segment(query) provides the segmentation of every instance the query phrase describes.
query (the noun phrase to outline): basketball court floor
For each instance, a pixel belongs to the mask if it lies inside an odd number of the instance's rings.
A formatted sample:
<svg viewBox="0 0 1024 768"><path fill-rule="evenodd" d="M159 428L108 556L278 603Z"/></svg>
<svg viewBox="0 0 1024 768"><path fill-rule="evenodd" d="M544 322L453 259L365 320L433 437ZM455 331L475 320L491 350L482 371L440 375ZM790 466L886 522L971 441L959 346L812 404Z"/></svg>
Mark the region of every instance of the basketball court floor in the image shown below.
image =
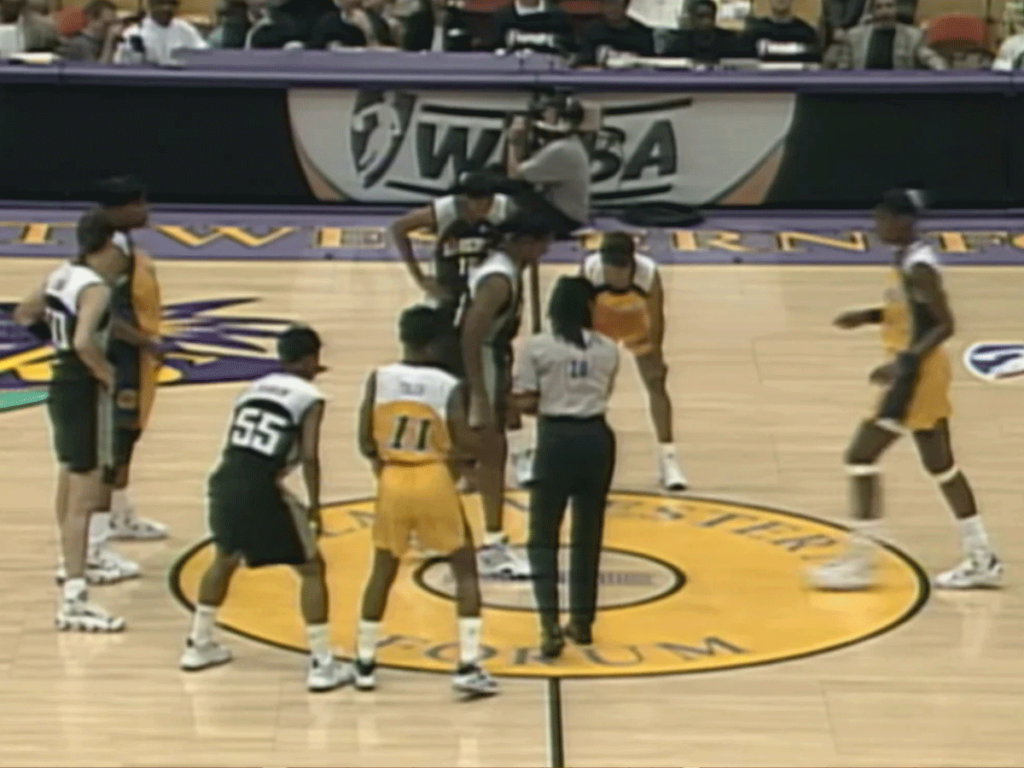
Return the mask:
<svg viewBox="0 0 1024 768"><path fill-rule="evenodd" d="M453 698L447 677L456 641L450 580L442 567L409 559L385 619L378 692L307 694L294 580L286 570L242 573L220 617L236 663L192 676L175 667L200 573L210 553L204 542L204 482L218 454L228 411L243 382L270 370L271 337L289 321L304 319L322 332L328 371L319 382L329 398L323 453L333 640L342 654L352 652L357 600L368 564L372 477L354 447L355 410L368 369L396 357L396 314L419 298L381 241L383 219L325 211L161 211L137 242L158 259L170 351L152 423L137 452L132 490L142 513L170 525L169 541L119 547L145 568L138 581L94 590L95 599L129 619L128 632L106 638L53 631L55 534L52 522L53 467L39 390L49 375L46 351L16 332L5 304L0 322L0 461L3 467L0 578L0 766L1018 766L1024 754L1024 554L1024 392L1010 374L1024 358L1024 245L1009 218L946 219L927 228L948 262L947 281L957 323L954 443L1008 571L1004 590L962 594L930 592L926 575L957 561L958 535L937 491L904 443L886 457L887 542L883 587L867 594L821 595L803 588L804 569L838 551L845 539L846 490L840 454L873 395L866 376L881 354L873 331L840 333L829 326L839 309L878 302L887 258L862 217L713 218L692 232L647 232L647 247L662 264L668 316L667 348L679 451L693 491L663 496L655 485L655 448L638 377L626 362L610 415L621 445L602 565L602 603L594 647L546 664L535 655L536 632L526 585L487 582L484 640L490 669L501 676L502 696L466 704ZM17 301L69 250L76 210L8 209L0 226L4 302ZM543 270L544 284L573 269L587 244L557 247ZM513 491L507 502L512 538L523 542L525 495Z"/></svg>

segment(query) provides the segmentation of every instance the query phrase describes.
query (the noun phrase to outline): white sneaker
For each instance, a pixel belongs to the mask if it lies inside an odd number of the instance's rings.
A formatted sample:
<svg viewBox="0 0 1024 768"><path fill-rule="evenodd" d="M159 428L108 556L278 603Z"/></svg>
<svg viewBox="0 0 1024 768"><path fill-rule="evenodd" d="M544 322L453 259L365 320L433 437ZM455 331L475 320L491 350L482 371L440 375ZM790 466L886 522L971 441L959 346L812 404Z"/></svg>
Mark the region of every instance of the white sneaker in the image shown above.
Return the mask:
<svg viewBox="0 0 1024 768"><path fill-rule="evenodd" d="M88 584L92 586L101 586L113 584L139 577L142 571L138 564L110 550L102 549L97 552L92 553L86 567L86 579ZM57 568L56 579L58 585L62 585L67 578L65 566L61 565Z"/></svg>
<svg viewBox="0 0 1024 768"><path fill-rule="evenodd" d="M1001 583L1003 572L1003 565L997 556L990 552L981 552L966 557L955 567L937 575L934 579L935 586L941 589L960 590L998 587Z"/></svg>
<svg viewBox="0 0 1024 768"><path fill-rule="evenodd" d="M529 564L525 559L511 549L507 541L503 541L484 546L478 552L478 562L480 574L484 576L514 579L522 579L529 578L531 572Z"/></svg>
<svg viewBox="0 0 1024 768"><path fill-rule="evenodd" d="M309 692L326 692L344 686L352 681L352 671L349 665L338 659L332 658L326 661L310 656L307 684Z"/></svg>
<svg viewBox="0 0 1024 768"><path fill-rule="evenodd" d="M511 459L517 485L521 488L527 488L533 483L534 477L534 450L529 449L512 454Z"/></svg>
<svg viewBox="0 0 1024 768"><path fill-rule="evenodd" d="M663 455L659 460L659 481L663 489L676 492L687 490L688 482L678 465L677 460Z"/></svg>
<svg viewBox="0 0 1024 768"><path fill-rule="evenodd" d="M856 591L869 589L876 585L876 576L873 559L865 554L848 553L836 559L813 568L807 575L812 586L816 589L827 591Z"/></svg>
<svg viewBox="0 0 1024 768"><path fill-rule="evenodd" d="M373 691L376 687L375 673L376 665L375 661L365 662L357 659L354 663L354 684L356 689L362 691Z"/></svg>
<svg viewBox="0 0 1024 768"><path fill-rule="evenodd" d="M179 666L184 671L197 671L229 663L232 659L232 653L228 648L212 640L202 644L197 644L191 637L186 640L186 647L180 659Z"/></svg>
<svg viewBox="0 0 1024 768"><path fill-rule="evenodd" d="M117 540L153 541L167 538L168 534L167 527L160 523L143 518L135 517L133 512L125 516L111 517L109 539Z"/></svg>
<svg viewBox="0 0 1024 768"><path fill-rule="evenodd" d="M91 604L84 600L62 600L55 619L55 626L60 631L69 631L103 633L115 633L125 630L125 622L123 618L111 614L95 604Z"/></svg>
<svg viewBox="0 0 1024 768"><path fill-rule="evenodd" d="M452 685L455 691L472 696L491 696L497 694L499 690L498 683L483 669L475 664L458 669L453 678Z"/></svg>

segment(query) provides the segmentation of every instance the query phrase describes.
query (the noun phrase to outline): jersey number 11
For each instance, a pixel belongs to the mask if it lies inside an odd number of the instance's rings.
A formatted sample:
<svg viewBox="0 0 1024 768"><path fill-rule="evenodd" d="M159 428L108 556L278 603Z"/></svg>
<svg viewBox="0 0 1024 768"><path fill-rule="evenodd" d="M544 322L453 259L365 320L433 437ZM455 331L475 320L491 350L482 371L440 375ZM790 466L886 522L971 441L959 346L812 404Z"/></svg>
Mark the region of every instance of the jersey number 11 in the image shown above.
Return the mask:
<svg viewBox="0 0 1024 768"><path fill-rule="evenodd" d="M405 415L396 417L390 445L391 450L401 450L421 452L426 451L431 424L430 420L413 418Z"/></svg>

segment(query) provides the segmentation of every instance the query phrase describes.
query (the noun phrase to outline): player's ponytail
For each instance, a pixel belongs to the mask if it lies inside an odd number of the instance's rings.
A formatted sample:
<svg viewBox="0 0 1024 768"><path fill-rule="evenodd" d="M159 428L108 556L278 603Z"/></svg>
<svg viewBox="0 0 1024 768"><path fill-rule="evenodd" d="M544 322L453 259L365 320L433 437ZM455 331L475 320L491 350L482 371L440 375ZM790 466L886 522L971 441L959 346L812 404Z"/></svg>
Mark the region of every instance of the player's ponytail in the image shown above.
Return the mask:
<svg viewBox="0 0 1024 768"><path fill-rule="evenodd" d="M587 279L576 277L562 277L557 282L552 292L548 312L554 335L580 348L586 348L584 330L592 329L593 325L592 315L593 287Z"/></svg>

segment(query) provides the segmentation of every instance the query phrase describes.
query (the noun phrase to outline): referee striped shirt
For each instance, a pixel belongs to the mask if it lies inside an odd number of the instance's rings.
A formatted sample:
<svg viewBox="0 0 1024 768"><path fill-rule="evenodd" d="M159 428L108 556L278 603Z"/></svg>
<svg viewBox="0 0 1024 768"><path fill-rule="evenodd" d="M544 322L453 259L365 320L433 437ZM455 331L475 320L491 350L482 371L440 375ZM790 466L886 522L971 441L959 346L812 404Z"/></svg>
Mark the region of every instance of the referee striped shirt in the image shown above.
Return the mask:
<svg viewBox="0 0 1024 768"><path fill-rule="evenodd" d="M584 331L585 348L581 348L550 333L537 334L528 339L518 361L514 384L515 393L539 393L539 416L586 418L601 416L606 412L619 364L618 346L609 338L593 331Z"/></svg>

